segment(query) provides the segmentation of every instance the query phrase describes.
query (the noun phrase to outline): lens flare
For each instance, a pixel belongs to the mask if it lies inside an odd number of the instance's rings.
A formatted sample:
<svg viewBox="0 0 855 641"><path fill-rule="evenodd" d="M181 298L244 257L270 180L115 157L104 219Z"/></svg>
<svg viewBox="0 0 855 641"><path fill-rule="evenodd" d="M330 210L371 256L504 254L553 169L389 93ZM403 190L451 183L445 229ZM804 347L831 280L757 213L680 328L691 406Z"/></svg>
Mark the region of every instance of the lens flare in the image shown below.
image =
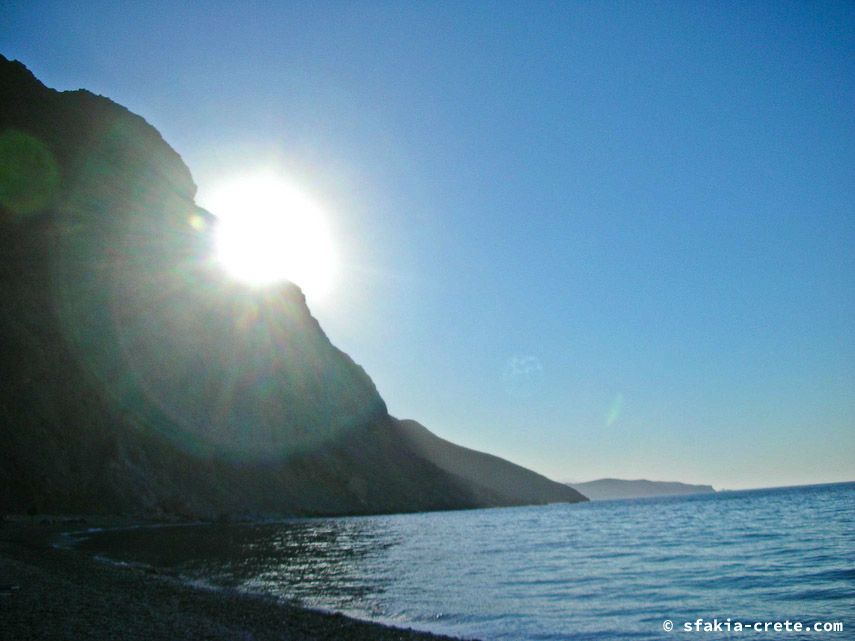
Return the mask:
<svg viewBox="0 0 855 641"><path fill-rule="evenodd" d="M623 405L624 398L622 393L618 393L613 400L607 413L605 423L606 427L611 427L620 417Z"/></svg>
<svg viewBox="0 0 855 641"><path fill-rule="evenodd" d="M517 355L512 357L506 362L503 372L503 382L506 392L511 396L518 399L528 399L535 395L543 381L543 365L537 357L532 355Z"/></svg>

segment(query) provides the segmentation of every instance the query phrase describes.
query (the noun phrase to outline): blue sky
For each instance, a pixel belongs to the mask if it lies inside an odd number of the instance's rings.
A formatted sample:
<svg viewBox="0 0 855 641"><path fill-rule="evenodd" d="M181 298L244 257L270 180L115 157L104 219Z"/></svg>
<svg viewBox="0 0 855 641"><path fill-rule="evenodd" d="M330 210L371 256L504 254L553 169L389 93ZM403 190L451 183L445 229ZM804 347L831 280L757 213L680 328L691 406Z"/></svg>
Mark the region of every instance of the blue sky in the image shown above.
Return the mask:
<svg viewBox="0 0 855 641"><path fill-rule="evenodd" d="M25 62L47 85L62 89L84 87L111 97L152 122L185 159L204 195L230 174L265 165L281 167L327 208L345 267L330 298L309 303L332 340L368 369L395 416L416 418L445 438L511 459L558 479L586 480L604 476L683 480L733 488L855 479L855 6L849 3L485 3L205 3L193 9L146 3L1 2L0 53Z"/></svg>

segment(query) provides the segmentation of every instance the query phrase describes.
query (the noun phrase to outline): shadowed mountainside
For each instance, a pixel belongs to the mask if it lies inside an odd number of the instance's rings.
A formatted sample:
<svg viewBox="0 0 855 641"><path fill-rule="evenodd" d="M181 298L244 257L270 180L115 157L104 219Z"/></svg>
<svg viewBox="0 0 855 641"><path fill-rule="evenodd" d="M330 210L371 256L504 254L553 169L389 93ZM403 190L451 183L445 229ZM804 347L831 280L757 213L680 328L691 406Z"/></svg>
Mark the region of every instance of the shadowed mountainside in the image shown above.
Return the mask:
<svg viewBox="0 0 855 641"><path fill-rule="evenodd" d="M566 484L582 493L591 500L600 500L634 498L705 493L715 493L714 487L708 485L695 485L676 482L668 482L644 480L629 480L605 478L587 482Z"/></svg>
<svg viewBox="0 0 855 641"><path fill-rule="evenodd" d="M518 504L534 504L546 502L565 502L569 500L564 488L539 474L495 456L466 448L438 437L418 422L411 420L400 420L399 425L411 449L440 468L472 484L486 502L494 495L502 496ZM577 501L586 499L577 492L573 498Z"/></svg>
<svg viewBox="0 0 855 641"><path fill-rule="evenodd" d="M196 186L179 156L145 120L105 98L86 91L57 92L42 85L22 64L0 57L0 294L4 299L0 322L0 511L144 512L208 516L220 513L356 513L425 510L584 500L577 492L496 458L459 448L451 464L412 437L412 426L390 417L368 374L328 341L295 285L254 291L231 283L210 258L214 217L194 204Z"/></svg>

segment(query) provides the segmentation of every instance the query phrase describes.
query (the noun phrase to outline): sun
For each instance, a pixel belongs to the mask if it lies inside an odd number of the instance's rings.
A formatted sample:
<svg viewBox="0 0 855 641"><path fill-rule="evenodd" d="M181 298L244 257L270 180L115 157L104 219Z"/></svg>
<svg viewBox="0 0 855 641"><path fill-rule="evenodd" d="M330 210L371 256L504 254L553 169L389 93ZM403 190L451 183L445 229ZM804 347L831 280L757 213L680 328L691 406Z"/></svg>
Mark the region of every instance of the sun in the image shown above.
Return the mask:
<svg viewBox="0 0 855 641"><path fill-rule="evenodd" d="M226 180L204 200L204 205L217 218L215 243L217 258L229 275L253 287L262 287L286 280L298 284L307 296L316 300L327 296L334 280L336 257L326 215L321 207L292 183L273 172L262 172Z"/></svg>

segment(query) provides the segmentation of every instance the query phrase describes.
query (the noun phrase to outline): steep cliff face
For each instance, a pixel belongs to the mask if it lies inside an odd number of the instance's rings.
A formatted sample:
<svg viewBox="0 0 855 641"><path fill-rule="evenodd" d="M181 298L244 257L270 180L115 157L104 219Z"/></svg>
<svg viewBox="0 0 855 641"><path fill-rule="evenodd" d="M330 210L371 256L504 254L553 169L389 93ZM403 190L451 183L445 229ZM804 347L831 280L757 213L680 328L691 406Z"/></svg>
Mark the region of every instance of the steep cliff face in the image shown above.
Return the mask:
<svg viewBox="0 0 855 641"><path fill-rule="evenodd" d="M351 513L457 508L516 503L500 492L489 496L462 476L449 472L412 448L363 369L329 342L294 285L255 291L231 284L209 257L214 218L194 204L195 185L183 161L144 120L107 99L85 91L57 92L45 87L21 64L0 59L0 291L4 301L0 324L0 510L157 511L200 515L222 512L267 513Z"/></svg>

